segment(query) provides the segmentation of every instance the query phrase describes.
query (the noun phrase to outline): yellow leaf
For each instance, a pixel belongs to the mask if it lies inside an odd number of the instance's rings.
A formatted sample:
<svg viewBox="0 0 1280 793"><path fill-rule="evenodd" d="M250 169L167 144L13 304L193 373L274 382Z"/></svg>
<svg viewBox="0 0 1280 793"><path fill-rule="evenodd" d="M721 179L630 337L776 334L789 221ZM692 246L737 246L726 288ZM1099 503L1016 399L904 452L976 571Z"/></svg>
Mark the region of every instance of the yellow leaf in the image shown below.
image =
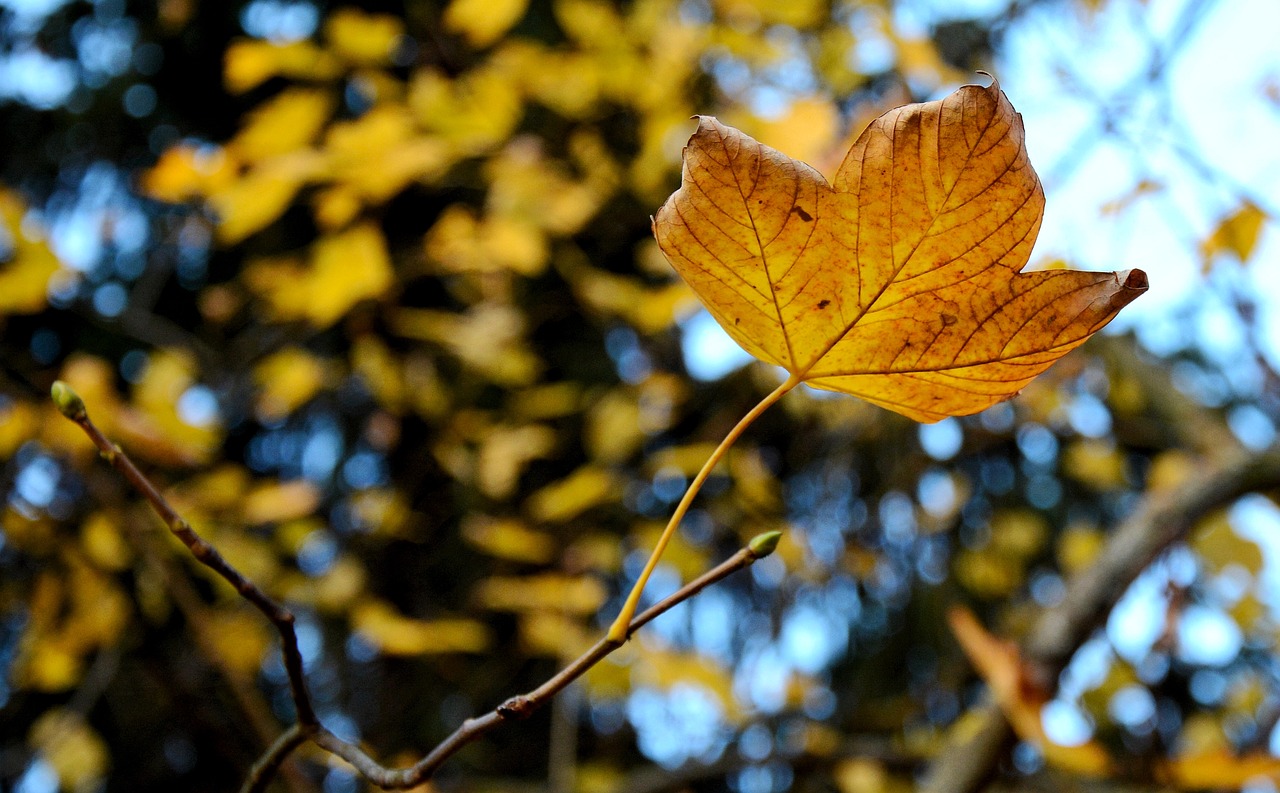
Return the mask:
<svg viewBox="0 0 1280 793"><path fill-rule="evenodd" d="M230 93L237 94L250 90L270 78L279 75L298 79L315 80L331 79L341 74L341 66L335 57L308 40L280 44L259 40L240 40L232 43L226 51L224 63L224 81Z"/></svg>
<svg viewBox="0 0 1280 793"><path fill-rule="evenodd" d="M487 47L503 36L524 14L528 5L528 0L451 0L443 15L443 23L446 30L460 34L475 48Z"/></svg>
<svg viewBox="0 0 1280 793"><path fill-rule="evenodd" d="M325 38L331 49L342 58L354 64L362 66L373 66L389 63L404 33L404 22L393 16L382 14L369 14L356 8L349 7L336 10L328 16L325 26Z"/></svg>
<svg viewBox="0 0 1280 793"><path fill-rule="evenodd" d="M1212 259L1221 253L1230 253L1239 261L1243 263L1248 261L1252 254L1264 223L1269 218L1264 211L1252 203L1246 201L1241 207L1221 221L1210 237L1203 242L1201 248L1205 266L1210 266Z"/></svg>
<svg viewBox="0 0 1280 793"><path fill-rule="evenodd" d="M406 101L421 128L443 136L459 154L473 156L483 154L507 141L523 113L523 100L519 88L519 68L508 59L498 56L453 79L437 69L429 67L417 70L411 79Z"/></svg>
<svg viewBox="0 0 1280 793"><path fill-rule="evenodd" d="M526 316L507 305L487 302L473 306L465 315L424 309L399 309L392 318L393 325L398 333L406 337L434 342L445 346L469 367L497 383L508 386L528 385L535 380L541 367L540 361L528 347L524 337Z"/></svg>
<svg viewBox="0 0 1280 793"><path fill-rule="evenodd" d="M256 413L262 420L271 421L285 417L312 398L327 382L330 367L323 361L298 347L288 347L266 357L253 368L253 378L259 390L256 402Z"/></svg>
<svg viewBox="0 0 1280 793"><path fill-rule="evenodd" d="M25 205L17 195L5 189L0 189L0 315L37 313L46 306L49 281L61 268L60 263L45 241L33 234L34 226L29 227L23 223L27 213Z"/></svg>
<svg viewBox="0 0 1280 793"><path fill-rule="evenodd" d="M622 462L635 453L646 438L646 434L640 424L640 407L637 396L626 389L615 389L593 402L587 415L583 441L584 446L591 458L603 462Z"/></svg>
<svg viewBox="0 0 1280 793"><path fill-rule="evenodd" d="M266 523L278 523L312 514L320 504L321 492L315 485L306 480L295 480L290 482L262 484L254 488L244 499L242 516L245 523L251 525Z"/></svg>
<svg viewBox="0 0 1280 793"><path fill-rule="evenodd" d="M555 553L556 543L550 535L530 528L521 521L514 519L501 519L472 515L463 521L461 532L464 539L484 552L494 557L533 564L544 564L551 561Z"/></svg>
<svg viewBox="0 0 1280 793"><path fill-rule="evenodd" d="M260 668L264 654L269 650L274 642L274 633L256 610L241 607L231 610L210 610L206 612L201 629L206 632L217 649L219 661L236 676L243 680L251 680Z"/></svg>
<svg viewBox="0 0 1280 793"><path fill-rule="evenodd" d="M323 90L293 88L281 93L260 105L249 114L245 123L235 137L227 144L227 148L244 161L251 162L288 153L312 143L333 111L334 99L331 93Z"/></svg>
<svg viewBox="0 0 1280 793"><path fill-rule="evenodd" d="M1241 536L1235 531L1226 512L1216 511L1200 521L1194 528L1191 538L1191 547L1213 570L1221 570L1230 565L1239 565L1257 576L1262 570L1264 559L1261 549L1257 543Z"/></svg>
<svg viewBox="0 0 1280 793"><path fill-rule="evenodd" d="M1065 573L1074 574L1090 566L1102 551L1105 544L1105 538L1100 530L1093 526L1082 524L1072 524L1059 536L1056 552L1059 565Z"/></svg>
<svg viewBox="0 0 1280 793"><path fill-rule="evenodd" d="M392 606L381 601L370 599L354 608L351 615L352 626L359 634L385 654L402 656L449 653L471 653L483 651L489 644L489 632L485 626L473 620L461 619L420 620L402 615Z"/></svg>
<svg viewBox="0 0 1280 793"><path fill-rule="evenodd" d="M1100 439L1081 439L1073 442L1067 447L1063 455L1062 465L1065 473L1077 481L1099 491L1115 490L1124 486L1127 482L1127 465L1123 454L1111 441Z"/></svg>
<svg viewBox="0 0 1280 793"><path fill-rule="evenodd" d="M515 490L522 472L531 460L547 456L555 448L556 434L551 428L540 425L528 425L519 427L494 427L483 439L476 458L476 484L485 495L500 500L508 498Z"/></svg>
<svg viewBox="0 0 1280 793"><path fill-rule="evenodd" d="M208 196L208 203L217 218L217 235L220 242L227 245L238 243L276 220L289 207L298 191L316 168L319 162L310 156L288 158L277 158L251 170L238 180L229 183Z"/></svg>
<svg viewBox="0 0 1280 793"><path fill-rule="evenodd" d="M371 203L383 203L401 191L416 179L428 179L442 174L451 162L452 154L444 142L433 137L421 135L414 127L412 117L406 108L398 104L376 106L358 119L332 124L323 145L328 160L329 176L336 182L346 186Z"/></svg>
<svg viewBox="0 0 1280 793"><path fill-rule="evenodd" d="M94 512L81 526L81 543L86 555L93 563L106 570L123 570L131 564L133 557L132 550L122 535L118 526L114 520L103 512Z"/></svg>
<svg viewBox="0 0 1280 793"><path fill-rule="evenodd" d="M327 328L343 317L359 302L379 297L392 285L394 276L382 231L374 224L361 224L341 233L321 237L312 250L310 271L305 282L295 283L293 287L304 293L306 302L299 307L302 315L318 328Z"/></svg>
<svg viewBox="0 0 1280 793"><path fill-rule="evenodd" d="M39 415L35 407L27 402L14 401L10 399L0 399L0 460L9 460L18 448L36 436L40 423Z"/></svg>
<svg viewBox="0 0 1280 793"><path fill-rule="evenodd" d="M110 766L110 755L106 743L87 723L81 713L65 708L54 708L41 715L31 727L29 742L37 750L58 776L61 790L74 791L94 790L101 784Z"/></svg>
<svg viewBox="0 0 1280 793"><path fill-rule="evenodd" d="M567 575L556 572L524 577L491 577L480 582L473 593L479 606L493 610L520 612L544 610L569 614L592 614L602 605L606 597L606 591L602 583L593 577Z"/></svg>
<svg viewBox="0 0 1280 793"><path fill-rule="evenodd" d="M210 146L177 145L166 150L154 166L143 174L141 181L142 190L151 197L161 201L179 203L227 189L236 179L236 164L222 148Z"/></svg>
<svg viewBox="0 0 1280 793"><path fill-rule="evenodd" d="M402 379L400 362L394 353L376 336L371 333L361 336L353 342L351 349L352 370L361 377L381 406L398 415L402 412L407 398L405 386Z"/></svg>
<svg viewBox="0 0 1280 793"><path fill-rule="evenodd" d="M1264 752L1257 752L1243 756L1235 755L1225 748L1157 761L1155 777L1182 790L1211 790L1244 789L1249 782L1261 779L1280 780L1280 759Z"/></svg>
<svg viewBox="0 0 1280 793"><path fill-rule="evenodd" d="M995 84L988 88L965 86L944 100L899 108L880 117L855 142L830 185L814 170L704 116L685 150L684 185L659 209L653 225L660 247L730 336L755 356L789 370L794 381L850 394L924 422L974 413L1012 396L1065 353L1079 345L1146 289L1146 275L1135 269L1122 274L1057 271L1023 273L1043 212L1043 192L1026 156L1021 120Z"/></svg>
<svg viewBox="0 0 1280 793"><path fill-rule="evenodd" d="M617 500L620 496L620 487L616 477L607 470L589 464L580 468L564 479L546 486L533 494L525 503L530 515L535 521L552 523L570 520L585 511L599 505Z"/></svg>
<svg viewBox="0 0 1280 793"><path fill-rule="evenodd" d="M478 221L469 208L454 204L443 211L425 238L427 257L445 273L510 271L526 276L538 276L545 268L549 252L545 234L535 224L508 216L487 216Z"/></svg>

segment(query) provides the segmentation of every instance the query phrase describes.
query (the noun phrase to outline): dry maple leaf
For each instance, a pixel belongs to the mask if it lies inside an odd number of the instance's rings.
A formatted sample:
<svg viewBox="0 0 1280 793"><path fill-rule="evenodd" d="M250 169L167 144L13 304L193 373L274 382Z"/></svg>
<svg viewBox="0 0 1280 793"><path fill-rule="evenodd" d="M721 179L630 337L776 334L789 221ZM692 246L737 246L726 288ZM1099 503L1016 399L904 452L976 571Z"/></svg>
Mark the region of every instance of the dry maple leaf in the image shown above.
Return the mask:
<svg viewBox="0 0 1280 793"><path fill-rule="evenodd" d="M611 642L624 642L645 584L708 473L749 424L799 383L852 394L922 422L975 413L1010 397L1067 352L1084 342L1148 287L1144 272L1100 273L1061 270L1023 273L1043 215L1044 194L1026 153L1021 119L995 82L989 87L966 85L944 100L896 108L872 122L850 149L830 185L817 171L705 116L685 149L682 186L657 212L652 226L660 248L732 338L757 357L785 368L791 374L728 433L690 484L607 636Z"/></svg>
<svg viewBox="0 0 1280 793"><path fill-rule="evenodd" d="M871 123L850 149L830 185L817 171L705 116L684 151L683 185L659 210L652 225L662 251L732 338L760 359L786 368L794 379L819 388L849 393L922 422L975 413L1010 397L1067 352L1082 343L1148 287L1142 270L1106 273L1059 270L1023 273L1045 208L1042 187L1027 157L1021 118L995 82L989 87L966 85L943 100L896 108Z"/></svg>

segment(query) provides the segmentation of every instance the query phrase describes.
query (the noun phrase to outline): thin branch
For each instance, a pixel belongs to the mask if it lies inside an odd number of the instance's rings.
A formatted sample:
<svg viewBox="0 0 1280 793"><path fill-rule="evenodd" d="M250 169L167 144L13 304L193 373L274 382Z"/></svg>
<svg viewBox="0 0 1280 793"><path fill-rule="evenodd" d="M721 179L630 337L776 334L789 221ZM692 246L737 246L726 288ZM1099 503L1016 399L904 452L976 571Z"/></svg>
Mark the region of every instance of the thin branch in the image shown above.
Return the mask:
<svg viewBox="0 0 1280 793"><path fill-rule="evenodd" d="M623 642L604 637L582 655L536 689L526 694L510 698L493 710L481 716L467 720L416 765L400 769L389 769L376 762L360 748L321 728L312 738L318 745L350 763L362 776L383 789L400 789L414 786L427 779L446 760L463 747L508 721L524 719L540 708L559 692L616 649L639 628L718 581L772 553L780 536L780 532L769 532L759 536L719 565L703 574L639 615L631 622Z"/></svg>
<svg viewBox="0 0 1280 793"><path fill-rule="evenodd" d="M293 751L307 741L310 737L301 724L295 723L279 736L253 766L241 789L241 793L263 793L284 762Z"/></svg>
<svg viewBox="0 0 1280 793"><path fill-rule="evenodd" d="M1037 671L1036 678L1054 684L1077 648L1086 641L1137 576L1160 554L1182 539L1203 516L1251 492L1280 487L1280 447L1258 454L1236 454L1180 488L1147 495L1129 517L1112 533L1095 561L1069 579L1065 598L1056 606L1042 612L1022 645L1022 658ZM1002 712L990 704L981 706L966 718L965 738L952 743L938 755L920 789L925 793L972 793L990 778L1013 734Z"/></svg>
<svg viewBox="0 0 1280 793"><path fill-rule="evenodd" d="M108 462L147 500L152 508L198 560L222 577L271 621L282 638L282 652L299 721L283 733L254 764L241 793L261 793L290 753L308 740L351 764L369 782L385 789L403 789L420 784L457 751L507 721L525 719L627 640L636 630L707 587L773 553L782 534L776 530L758 535L726 561L696 578L631 620L620 638L608 635L532 692L510 698L486 714L467 720L414 766L396 769L382 766L357 745L338 737L319 722L311 703L294 625L295 616L232 566L184 520L120 448L105 437L88 416L83 400L67 385L59 380L50 391L54 402L62 414L82 428Z"/></svg>
<svg viewBox="0 0 1280 793"><path fill-rule="evenodd" d="M58 381L52 389L53 400L63 415L77 424L100 451L101 456L123 476L133 488L143 495L174 536L184 543L195 558L220 576L270 620L282 637L282 653L291 688L299 722L305 729L319 726L304 679L302 659L297 640L294 614L267 595L255 584L236 569L183 518L173 508L154 485L119 447L108 439L89 417L83 401L66 384Z"/></svg>

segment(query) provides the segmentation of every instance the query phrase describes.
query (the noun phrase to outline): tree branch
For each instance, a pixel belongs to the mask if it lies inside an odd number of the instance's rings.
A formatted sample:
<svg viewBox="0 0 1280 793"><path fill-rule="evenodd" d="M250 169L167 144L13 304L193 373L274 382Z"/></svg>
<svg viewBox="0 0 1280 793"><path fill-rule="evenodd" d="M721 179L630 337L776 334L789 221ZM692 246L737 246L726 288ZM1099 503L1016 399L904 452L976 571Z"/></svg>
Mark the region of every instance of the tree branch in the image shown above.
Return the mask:
<svg viewBox="0 0 1280 793"><path fill-rule="evenodd" d="M1145 496L1133 513L1112 534L1094 562L1070 578L1063 602L1042 612L1022 645L1022 659L1038 671L1037 678L1053 684L1078 647L1090 636L1135 578L1161 553L1184 537L1203 516L1251 492L1280 486L1280 447L1260 454L1236 454L1183 487ZM973 793L991 776L1013 734L1001 710L988 703L975 710L977 725L966 728L964 739L952 742L933 762L921 788L924 793Z"/></svg>
<svg viewBox="0 0 1280 793"><path fill-rule="evenodd" d="M606 637L532 692L510 698L490 712L466 721L415 765L399 769L382 766L357 745L338 737L320 723L311 701L297 639L294 615L231 565L180 516L159 491L120 448L105 437L89 417L82 399L66 384L58 380L51 389L51 397L61 413L82 428L106 460L147 500L153 510L199 562L213 570L270 620L282 638L282 652L298 720L276 740L256 762L246 780L241 793L262 793L289 754L308 740L351 764L369 782L385 789L403 789L420 784L457 751L507 721L524 719L621 645L642 626L716 582L774 552L781 535L779 531L764 532L719 565L690 582L634 618L621 638Z"/></svg>

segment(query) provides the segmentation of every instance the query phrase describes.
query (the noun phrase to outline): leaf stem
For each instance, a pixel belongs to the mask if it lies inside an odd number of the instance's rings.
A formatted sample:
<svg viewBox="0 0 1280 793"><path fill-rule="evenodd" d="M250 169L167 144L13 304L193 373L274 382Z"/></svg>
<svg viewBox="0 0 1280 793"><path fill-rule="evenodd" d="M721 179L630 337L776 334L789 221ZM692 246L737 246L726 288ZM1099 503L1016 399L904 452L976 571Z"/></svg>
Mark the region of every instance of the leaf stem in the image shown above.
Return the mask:
<svg viewBox="0 0 1280 793"><path fill-rule="evenodd" d="M694 499L715 466L722 459L739 436L763 413L802 381L800 375L790 374L786 380L748 412L726 435L701 468L688 487L657 543L641 574L629 594L620 612L607 633L607 641L619 644L625 642L643 590Z"/></svg>

